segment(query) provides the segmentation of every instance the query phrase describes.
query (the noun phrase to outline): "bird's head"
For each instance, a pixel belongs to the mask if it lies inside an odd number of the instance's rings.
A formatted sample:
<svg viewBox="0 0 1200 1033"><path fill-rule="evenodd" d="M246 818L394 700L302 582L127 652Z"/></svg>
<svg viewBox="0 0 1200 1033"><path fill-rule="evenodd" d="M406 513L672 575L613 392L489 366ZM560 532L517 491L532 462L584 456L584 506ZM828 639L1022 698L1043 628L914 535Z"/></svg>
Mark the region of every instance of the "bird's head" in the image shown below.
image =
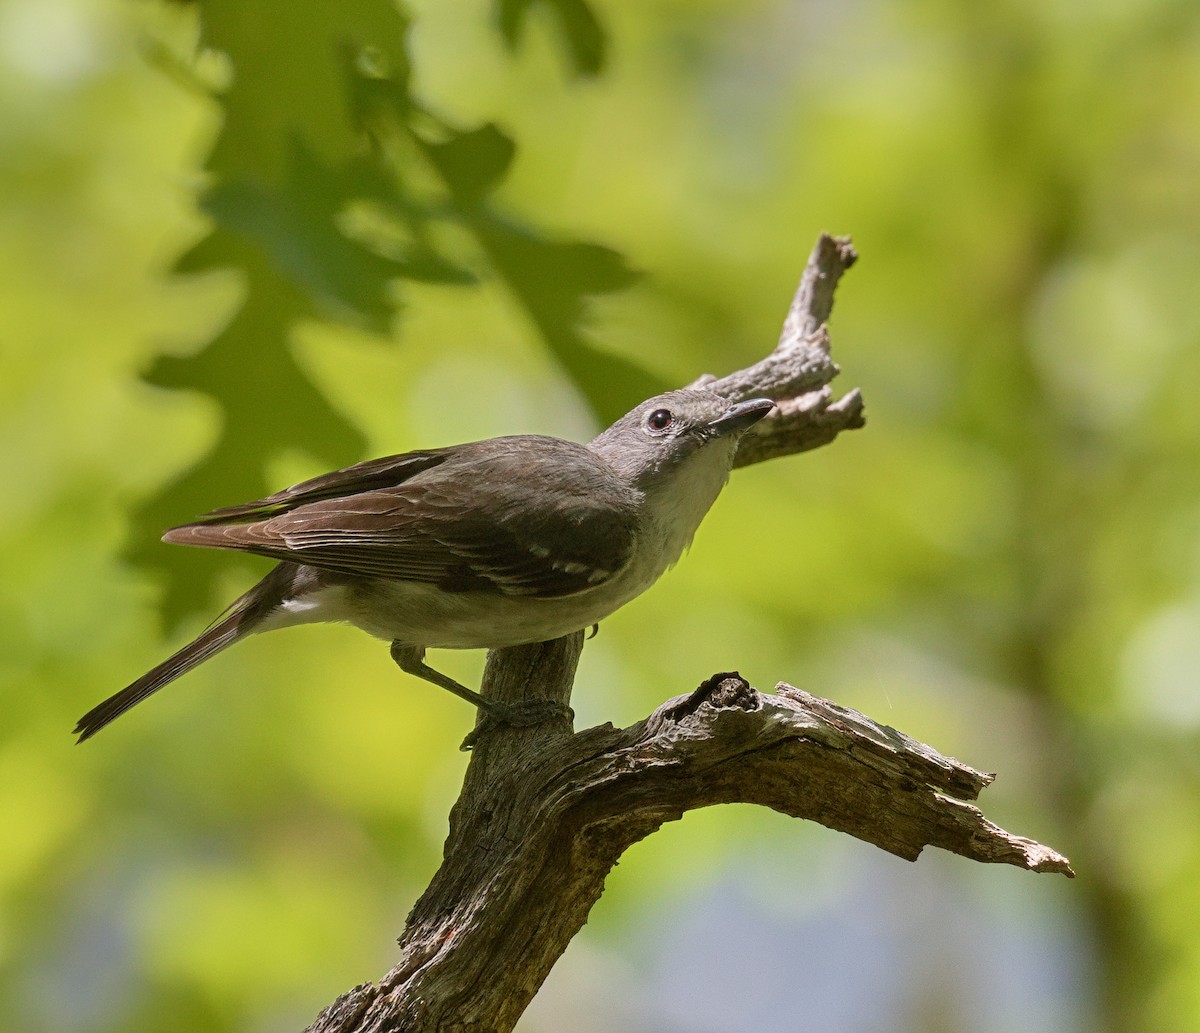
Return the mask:
<svg viewBox="0 0 1200 1033"><path fill-rule="evenodd" d="M588 447L634 484L643 488L664 478L671 478L684 468L699 465L720 471L722 479L727 475L741 434L772 410L775 404L769 399L756 398L740 402L731 402L715 393L704 389L681 389L656 396L640 404L595 438Z"/></svg>

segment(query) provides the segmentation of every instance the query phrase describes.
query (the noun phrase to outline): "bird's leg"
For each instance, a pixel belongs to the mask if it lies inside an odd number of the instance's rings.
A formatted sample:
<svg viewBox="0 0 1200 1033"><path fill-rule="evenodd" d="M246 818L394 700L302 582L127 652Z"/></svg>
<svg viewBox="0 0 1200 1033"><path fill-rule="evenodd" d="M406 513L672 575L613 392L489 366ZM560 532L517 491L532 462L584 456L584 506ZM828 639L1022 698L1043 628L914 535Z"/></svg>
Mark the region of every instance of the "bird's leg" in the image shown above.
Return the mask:
<svg viewBox="0 0 1200 1033"><path fill-rule="evenodd" d="M402 671L419 677L450 692L471 703L485 713L492 713L497 705L480 694L428 666L424 661L425 648L403 646L399 641L393 641L390 650L391 656Z"/></svg>
<svg viewBox="0 0 1200 1033"><path fill-rule="evenodd" d="M473 704L483 714L483 719L461 745L463 749L469 749L491 722L520 726L535 724L554 717L573 719L574 713L568 705L544 700L532 700L521 703L506 704L493 701L428 666L424 661L424 648L407 646L393 640L390 650L392 658L402 670L440 687Z"/></svg>

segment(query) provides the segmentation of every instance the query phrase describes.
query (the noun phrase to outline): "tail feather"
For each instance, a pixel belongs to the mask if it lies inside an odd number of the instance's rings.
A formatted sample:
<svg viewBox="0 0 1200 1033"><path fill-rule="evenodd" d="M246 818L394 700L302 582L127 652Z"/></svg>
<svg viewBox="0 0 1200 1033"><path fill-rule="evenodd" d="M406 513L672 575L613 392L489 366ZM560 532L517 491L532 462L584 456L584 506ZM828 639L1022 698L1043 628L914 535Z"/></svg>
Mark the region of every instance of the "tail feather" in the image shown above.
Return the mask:
<svg viewBox="0 0 1200 1033"><path fill-rule="evenodd" d="M164 686L251 632L275 603L264 590L271 578L269 577L237 600L223 617L178 651L128 686L95 707L79 719L73 733L78 735L77 743L82 743L131 708Z"/></svg>

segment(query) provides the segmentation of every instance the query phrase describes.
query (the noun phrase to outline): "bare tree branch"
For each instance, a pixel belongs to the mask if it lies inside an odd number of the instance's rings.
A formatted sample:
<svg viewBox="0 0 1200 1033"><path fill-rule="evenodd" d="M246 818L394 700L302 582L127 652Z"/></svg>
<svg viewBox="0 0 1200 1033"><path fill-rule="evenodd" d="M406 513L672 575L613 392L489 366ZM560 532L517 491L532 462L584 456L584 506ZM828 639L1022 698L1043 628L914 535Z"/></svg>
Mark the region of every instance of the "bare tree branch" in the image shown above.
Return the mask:
<svg viewBox="0 0 1200 1033"><path fill-rule="evenodd" d="M994 779L856 712L780 682L772 696L757 692L736 674L718 674L691 693L669 700L642 721L623 730L607 725L574 733L566 717L527 727L481 729L451 821L443 864L407 920L398 965L379 982L359 985L338 998L309 1026L309 1033L507 1033L517 1020L602 893L605 876L628 847L689 810L720 803L755 803L847 833L911 861L929 844L978 860L1073 876L1068 860L1048 847L1002 830L970 803ZM707 375L696 382L737 399L767 394L779 408L743 439L738 466L814 448L863 423L862 398L854 389L835 403L829 384L835 375L826 327L837 282L856 257L848 239L821 236L808 262L776 347L761 363L719 379ZM504 702L543 698L567 704L583 639L581 632L555 641L493 652L489 657L482 692Z"/></svg>
<svg viewBox="0 0 1200 1033"><path fill-rule="evenodd" d="M842 275L858 259L849 238L822 235L813 249L784 322L779 342L771 353L758 363L720 378L705 374L689 386L706 387L735 400L767 395L778 403L778 409L758 424L743 439L734 465L738 467L826 445L843 430L860 428L866 423L862 396L856 388L835 403L829 383L841 371L830 355L830 340L826 324L832 309L835 289Z"/></svg>

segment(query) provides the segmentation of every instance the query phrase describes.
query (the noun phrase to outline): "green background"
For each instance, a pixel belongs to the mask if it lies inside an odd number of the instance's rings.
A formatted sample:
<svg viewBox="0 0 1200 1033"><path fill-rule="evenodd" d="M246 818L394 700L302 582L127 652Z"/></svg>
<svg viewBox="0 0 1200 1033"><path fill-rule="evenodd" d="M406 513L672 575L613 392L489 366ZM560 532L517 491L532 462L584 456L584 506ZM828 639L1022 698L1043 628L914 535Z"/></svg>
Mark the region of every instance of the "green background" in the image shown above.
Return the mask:
<svg viewBox="0 0 1200 1033"><path fill-rule="evenodd" d="M736 668L762 689L784 679L857 708L1001 777L983 801L993 819L1068 853L1080 875L1073 883L930 853L913 866L818 827L739 807L690 814L631 851L521 1025L521 1031L1193 1031L1200 1023L1200 348L1200 9L1190 0L953 0L557 2L298 3L0 0L0 1029L17 1032L299 1030L340 991L386 971L406 912L434 871L465 758L455 748L472 721L464 704L394 670L383 645L345 627L306 628L252 640L199 669L80 749L67 733L77 717L195 633L264 567L158 544L163 527L368 456L528 430L583 439L653 389L744 366L769 350L817 232L851 233L863 258L842 283L832 325L841 389L863 388L870 424L820 451L737 472L679 569L606 623L584 652L575 700L580 723L630 723L715 671ZM437 665L471 684L483 654L438 654Z"/></svg>

